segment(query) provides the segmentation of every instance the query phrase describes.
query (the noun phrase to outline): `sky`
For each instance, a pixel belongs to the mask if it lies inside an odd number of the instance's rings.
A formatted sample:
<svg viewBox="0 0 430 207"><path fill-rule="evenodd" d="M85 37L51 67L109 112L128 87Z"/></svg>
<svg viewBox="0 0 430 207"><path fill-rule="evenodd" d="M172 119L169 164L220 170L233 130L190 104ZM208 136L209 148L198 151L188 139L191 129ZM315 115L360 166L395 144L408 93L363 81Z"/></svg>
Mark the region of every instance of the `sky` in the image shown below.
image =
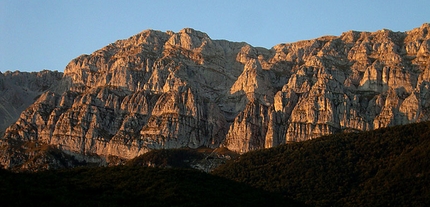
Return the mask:
<svg viewBox="0 0 430 207"><path fill-rule="evenodd" d="M222 39L238 42L246 42L254 46L269 48L281 43L287 43L316 38L327 35L339 35L348 30L365 31L376 31L382 29L389 29L395 31L407 31L419 27L424 23L430 23L430 0L362 0L358 1L348 0L287 0L281 1L225 0L160 0L152 1L76 0L70 1L64 0L0 0L0 72L11 71L40 71L44 69L62 71L71 60L83 54L90 54L94 51L120 39L125 39L147 29L178 32L183 28L192 28L206 33L213 39Z"/></svg>

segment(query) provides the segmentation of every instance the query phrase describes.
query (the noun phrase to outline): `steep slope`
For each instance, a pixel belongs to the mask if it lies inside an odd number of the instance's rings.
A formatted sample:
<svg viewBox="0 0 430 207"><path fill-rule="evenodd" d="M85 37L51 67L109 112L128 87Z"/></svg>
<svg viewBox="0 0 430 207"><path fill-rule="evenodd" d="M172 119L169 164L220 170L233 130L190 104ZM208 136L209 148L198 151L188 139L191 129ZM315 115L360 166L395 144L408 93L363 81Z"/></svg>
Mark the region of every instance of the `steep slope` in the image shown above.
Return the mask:
<svg viewBox="0 0 430 207"><path fill-rule="evenodd" d="M70 87L63 94L53 91L47 92L21 114L19 120L8 128L2 141L3 146L10 149L13 141L32 141L46 143L74 156L97 155L106 161L110 155L129 160L152 149L190 147L195 148L203 146L213 148L223 146L240 153L252 150L271 147L288 142L302 141L337 132L370 130L390 126L429 120L429 86L430 24L424 24L419 28L406 32L383 30L375 32L347 32L338 37L330 36L294 43L277 45L270 49L258 48L246 44L210 39L207 34L187 28L176 33L147 30L128 39L115 42L89 55L83 55L71 61L65 69L62 85ZM18 163L14 161L8 164L2 163L7 167Z"/></svg>
<svg viewBox="0 0 430 207"><path fill-rule="evenodd" d="M250 152L242 155L239 159L222 166L215 170L214 174L270 191L277 192L312 206L430 206L430 158L430 122L412 124L380 129L374 131L357 133L341 133L303 142L282 145L278 147Z"/></svg>
<svg viewBox="0 0 430 207"><path fill-rule="evenodd" d="M44 70L40 72L32 72L30 73L17 71L13 72L8 71L4 73L0 73L0 135L3 135L5 129L16 121L21 113L33 103L37 97L45 91L50 89L53 90L52 86L57 84L61 79L63 75L61 72Z"/></svg>

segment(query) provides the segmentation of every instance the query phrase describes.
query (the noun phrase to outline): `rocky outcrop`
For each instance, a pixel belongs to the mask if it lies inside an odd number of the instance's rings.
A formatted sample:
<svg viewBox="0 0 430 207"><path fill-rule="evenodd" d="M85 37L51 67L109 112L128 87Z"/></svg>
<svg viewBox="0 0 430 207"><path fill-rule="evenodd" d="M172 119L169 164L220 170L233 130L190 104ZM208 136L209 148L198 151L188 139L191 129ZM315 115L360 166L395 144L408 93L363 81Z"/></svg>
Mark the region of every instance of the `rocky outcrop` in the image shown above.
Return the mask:
<svg viewBox="0 0 430 207"><path fill-rule="evenodd" d="M36 141L52 145L66 153L80 155L116 156L122 159L130 159L153 149L186 147L195 148L203 146L213 148L221 146L240 153L252 150L276 146L283 143L307 140L331 133L369 130L389 126L429 120L430 42L430 24L426 24L407 32L394 32L386 29L375 32L346 32L339 36L329 36L293 43L277 45L270 49L252 47L248 44L209 39L207 34L187 28L176 33L147 30L125 40L117 41L89 55L83 55L71 61L65 69L61 85L69 88L62 93L51 91L47 92L21 114L17 122L8 128L2 141L5 146L9 140Z"/></svg>
<svg viewBox="0 0 430 207"><path fill-rule="evenodd" d="M23 111L27 108L46 90L61 90L57 84L61 79L63 75L61 72L44 70L40 72L30 72L32 73L15 71L15 72L8 71L4 73L0 73L0 134L2 135L5 129L16 121L21 113Z"/></svg>

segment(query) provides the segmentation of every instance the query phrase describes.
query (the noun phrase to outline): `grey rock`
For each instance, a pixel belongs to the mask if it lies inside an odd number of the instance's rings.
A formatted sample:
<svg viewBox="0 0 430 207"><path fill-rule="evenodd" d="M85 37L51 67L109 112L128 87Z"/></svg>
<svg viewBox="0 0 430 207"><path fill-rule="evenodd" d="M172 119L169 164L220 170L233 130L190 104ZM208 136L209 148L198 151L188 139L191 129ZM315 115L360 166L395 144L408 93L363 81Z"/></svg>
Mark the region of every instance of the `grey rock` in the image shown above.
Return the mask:
<svg viewBox="0 0 430 207"><path fill-rule="evenodd" d="M107 164L111 155L120 159L130 159L153 149L168 148L226 147L231 150L242 153L252 150L273 147L284 143L308 140L332 133L362 131L396 125L429 120L430 50L430 24L424 24L420 27L406 32L394 32L386 29L374 32L345 32L340 37L330 36L293 43L277 45L270 49L252 47L248 44L211 39L207 34L187 28L176 33L147 30L125 40L119 40L89 55L80 56L69 63L56 90L51 90L41 95L35 103L23 111L18 120L7 129L1 143L8 147L13 139L22 142L41 142L57 148L66 153L87 156L97 155Z"/></svg>

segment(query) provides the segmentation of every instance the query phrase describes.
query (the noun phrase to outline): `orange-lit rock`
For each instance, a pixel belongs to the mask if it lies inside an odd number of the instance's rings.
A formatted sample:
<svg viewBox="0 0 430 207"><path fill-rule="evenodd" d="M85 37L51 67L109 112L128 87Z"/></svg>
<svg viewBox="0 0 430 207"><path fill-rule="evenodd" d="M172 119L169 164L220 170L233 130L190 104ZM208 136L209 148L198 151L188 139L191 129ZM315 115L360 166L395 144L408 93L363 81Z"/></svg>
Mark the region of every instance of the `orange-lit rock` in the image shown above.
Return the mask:
<svg viewBox="0 0 430 207"><path fill-rule="evenodd" d="M348 31L337 37L333 36L323 37L312 40L277 45L270 49L252 47L248 44L210 39L207 34L187 28L177 33L147 30L125 40L120 40L90 54L81 56L71 61L66 68L60 85L67 88L66 92L51 91L44 94L31 106L22 112L19 119L6 130L2 143L5 147L13 140L34 140L53 145L70 154L78 155L96 155L108 162L106 157L113 156L129 159L153 149L189 147L194 148L203 146L214 148L222 146L241 153L256 149L266 148L293 141L302 141L333 133L345 131L361 131L401 124L429 120L430 94L430 24L426 24L407 32L394 32L386 29L374 32L364 32Z"/></svg>

